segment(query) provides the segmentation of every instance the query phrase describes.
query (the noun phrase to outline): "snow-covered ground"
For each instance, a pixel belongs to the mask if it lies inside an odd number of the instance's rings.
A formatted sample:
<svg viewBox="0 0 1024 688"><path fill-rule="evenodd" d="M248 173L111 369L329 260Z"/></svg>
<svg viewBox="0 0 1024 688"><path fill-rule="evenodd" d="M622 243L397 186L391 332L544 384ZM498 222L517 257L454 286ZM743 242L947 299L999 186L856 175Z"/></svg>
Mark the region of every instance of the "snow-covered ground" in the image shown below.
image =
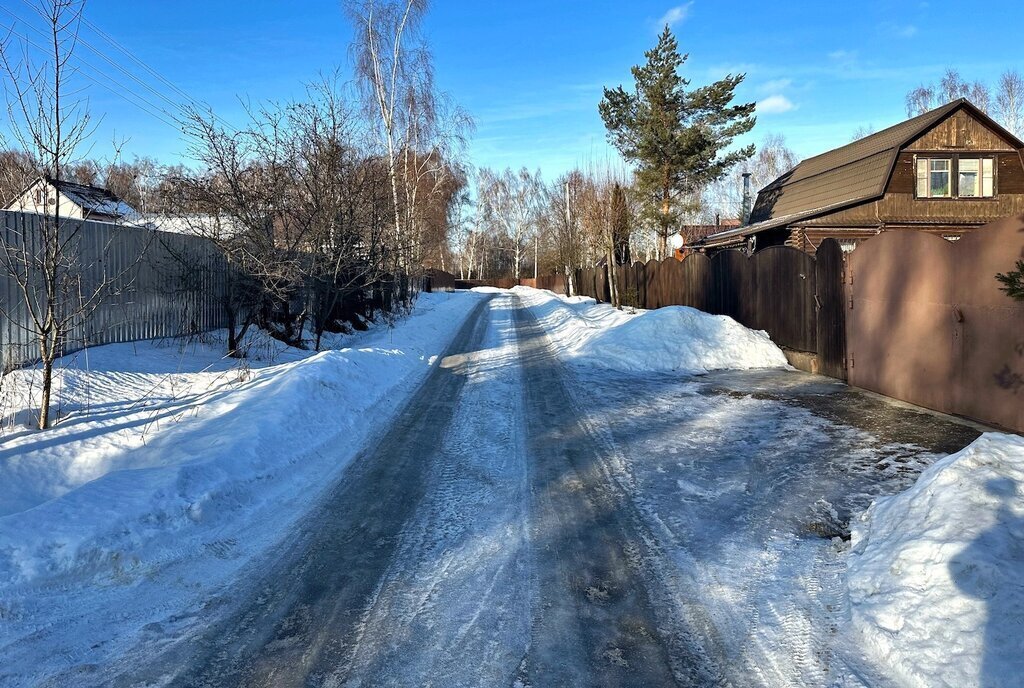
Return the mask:
<svg viewBox="0 0 1024 688"><path fill-rule="evenodd" d="M913 488L894 496L879 498L854 524L849 576L853 629L870 659L893 672L902 686L1012 686L1024 683L1024 437L992 433L984 435L962 451L942 459L923 472Z"/></svg>
<svg viewBox="0 0 1024 688"><path fill-rule="evenodd" d="M768 339L729 320L679 308L625 313L587 299L517 288L518 295L538 318L578 384L578 403L617 454L608 471L637 507L654 543L645 565L653 573L650 584L671 618L683 618L719 671L735 685L1012 686L1024 670L1024 439L988 433L960 452L947 457L914 443L914 432L937 423L936 435L972 437L977 434L930 414L857 396L841 385L793 372L748 372L677 378L672 372L785 366L785 361ZM717 342L730 342L708 357Z"/></svg>
<svg viewBox="0 0 1024 688"><path fill-rule="evenodd" d="M432 680L447 685L633 683L758 686L1011 686L1023 672L1024 440L975 428L792 370L770 339L727 318L684 308L623 312L592 301L518 287L509 293L423 295L413 315L392 328L329 341L334 350L318 353L290 350L262 338L245 367L219 358L224 343L143 343L97 348L68 362L61 375L62 424L47 433L8 430L0 455L0 685L107 684L113 676L126 685L231 685L247 675L258 685L421 685ZM477 305L491 297L478 321L455 336ZM411 412L389 422L423 379ZM454 338L460 348L439 365L430 365ZM12 401L6 421L23 422L28 415ZM344 466L364 447L375 447L345 473ZM16 375L23 388L36 372Z"/></svg>
<svg viewBox="0 0 1024 688"><path fill-rule="evenodd" d="M47 674L47 653L60 665L86 658L94 662L121 649L148 620L163 620L222 586L253 556L278 540L332 482L373 433L379 432L415 388L483 295L422 293L411 315L392 328L374 325L369 332L331 337L325 344L336 348L318 353L288 348L257 335L250 343L250 357L241 362L224 358L221 334L197 342L151 341L97 347L59 362L58 399L64 417L56 427L40 434L17 426L31 417L23 392L38 380L38 370L17 371L4 379L6 433L0 440L0 653L4 658L0 676Z"/></svg>
<svg viewBox="0 0 1024 688"><path fill-rule="evenodd" d="M557 352L567 362L583 362L617 370L654 372L703 373L711 370L786 367L786 357L763 331L750 330L727 316L711 315L689 307L675 306L648 311L627 309L618 310L587 297L560 297L548 291L516 286L512 291L518 295L547 331Z"/></svg>

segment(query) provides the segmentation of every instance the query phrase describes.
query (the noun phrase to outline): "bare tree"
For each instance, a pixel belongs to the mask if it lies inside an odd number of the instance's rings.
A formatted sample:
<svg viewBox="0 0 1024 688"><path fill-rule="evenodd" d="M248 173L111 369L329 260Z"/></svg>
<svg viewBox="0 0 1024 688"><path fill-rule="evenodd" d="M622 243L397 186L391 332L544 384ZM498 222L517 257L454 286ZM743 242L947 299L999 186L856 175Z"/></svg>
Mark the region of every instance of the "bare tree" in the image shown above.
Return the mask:
<svg viewBox="0 0 1024 688"><path fill-rule="evenodd" d="M543 237L542 241L550 253L549 263L551 268L562 274L568 295L576 294L575 272L584 266L586 243L581 227L579 201L585 182L581 171L573 170L557 180L547 189L540 215L539 230Z"/></svg>
<svg viewBox="0 0 1024 688"><path fill-rule="evenodd" d="M525 252L538 227L544 188L538 171L532 175L525 167L517 172L507 168L503 173L495 173L487 169L480 170L479 195L485 221L499 227L507 237L510 244L508 248L513 257L513 277L517 279L521 278Z"/></svg>
<svg viewBox="0 0 1024 688"><path fill-rule="evenodd" d="M291 211L295 197L298 163L293 156L296 148L287 142L287 108L269 107L249 111L250 126L238 132L225 130L212 115L193 111L188 115L186 131L191 140L191 156L202 165L201 169L178 180L184 204L178 215L194 234L207 238L221 250L229 265L224 306L228 329L228 353L233 356L243 356L240 345L248 329L262 320L267 325L271 314L281 308L287 308L303 274L301 249L308 238L308 230ZM295 328L301 325L305 312L286 320L284 336L295 343Z"/></svg>
<svg viewBox="0 0 1024 688"><path fill-rule="evenodd" d="M907 93L905 100L907 116L914 117L925 113L935 107L935 103L936 95L934 87L930 85L922 85L913 89Z"/></svg>
<svg viewBox="0 0 1024 688"><path fill-rule="evenodd" d="M851 142L857 141L875 133L875 128L871 125L862 126L862 125L855 130L851 136Z"/></svg>
<svg viewBox="0 0 1024 688"><path fill-rule="evenodd" d="M716 213L731 218L742 218L743 198L743 185L742 172L750 173L750 183L753 193L755 193L791 170L800 162L799 157L788 145L783 134L767 134L759 145L755 155L744 165L735 170L721 182L709 187L706 196L705 206L716 210L700 219L707 223L714 223ZM689 241L700 238L684 236L684 240Z"/></svg>
<svg viewBox="0 0 1024 688"><path fill-rule="evenodd" d="M451 230L450 240L453 244L457 259L459 276L463 279L472 279L476 263L476 250L479 236L474 219L474 204L470 193L468 179L466 184L456 196L449 208L449 226Z"/></svg>
<svg viewBox="0 0 1024 688"><path fill-rule="evenodd" d="M59 189L80 147L93 130L85 99L69 81L72 68L68 65L76 48L84 4L79 0L41 0L35 9L47 24L46 55L34 60L29 44L21 45L18 58L9 36L0 46L0 59L7 84L4 90L12 142L3 141L3 148L22 150L39 166L36 172L51 181L47 199L52 211L41 215L37 223L31 223L23 212L16 228L3 233L0 260L20 292L22 310L28 315L28 328L38 345L42 379L38 425L41 430L50 425L54 362L66 349L68 336L75 324L84 321L110 292L120 276L106 274L83 278L91 266L84 265L79 244L84 223L62 215ZM4 313L13 323L21 322Z"/></svg>
<svg viewBox="0 0 1024 688"><path fill-rule="evenodd" d="M1024 79L1019 72L1012 70L1007 70L1000 76L995 98L995 116L1010 132L1019 137L1024 136Z"/></svg>
<svg viewBox="0 0 1024 688"><path fill-rule="evenodd" d="M30 186L40 175L41 166L27 150L5 150L0 152L0 204L6 206L12 202Z"/></svg>
<svg viewBox="0 0 1024 688"><path fill-rule="evenodd" d="M578 201L581 223L594 251L599 255L607 274L611 304L617 308L621 307L622 301L617 277L615 252L616 248L617 198L621 190L621 183L609 170L598 172L591 171L587 176Z"/></svg>
<svg viewBox="0 0 1024 688"><path fill-rule="evenodd" d="M356 34L352 47L354 53L359 82L379 126L379 134L386 152L386 159L393 200L394 241L399 245L403 242L402 211L399 188L399 170L403 146L403 116L406 116L406 127L412 126L406 110L410 103L410 93L415 93L417 78L425 75L430 69L429 56L419 36L418 30L427 9L427 0L348 0L346 8L356 27Z"/></svg>
<svg viewBox="0 0 1024 688"><path fill-rule="evenodd" d="M988 88L982 81L967 82L961 76L958 70L948 67L939 82L938 86L931 84L922 84L908 92L905 99L907 115L911 117L917 116L937 107L961 98L966 98L982 111L987 113L991 106L991 96Z"/></svg>
<svg viewBox="0 0 1024 688"><path fill-rule="evenodd" d="M431 56L419 29L429 5L426 0L346 0L346 8L357 30L352 46L359 85L385 157L392 194L395 268L407 273L414 270L425 261L444 264L448 242L448 209L466 179L459 163L472 122L466 113L435 87Z"/></svg>
<svg viewBox="0 0 1024 688"><path fill-rule="evenodd" d="M311 307L316 350L320 348L323 333L351 315L347 312L337 313L338 306L346 307L366 286L382 279L387 253L382 231L386 226L374 213L387 181L377 165L366 159L358 145L357 123L340 93L336 76L308 86L306 101L289 105L282 135L293 170L290 184L294 185L286 212L302 238L295 248L305 254L299 262L314 288Z"/></svg>

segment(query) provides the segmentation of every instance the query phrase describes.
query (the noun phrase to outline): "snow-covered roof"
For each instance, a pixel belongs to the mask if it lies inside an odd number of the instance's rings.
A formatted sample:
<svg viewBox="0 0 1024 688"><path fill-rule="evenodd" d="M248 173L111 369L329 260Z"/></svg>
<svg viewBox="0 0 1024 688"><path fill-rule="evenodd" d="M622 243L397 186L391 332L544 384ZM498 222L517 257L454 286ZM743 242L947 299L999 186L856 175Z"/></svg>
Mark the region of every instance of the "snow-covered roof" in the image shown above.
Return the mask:
<svg viewBox="0 0 1024 688"><path fill-rule="evenodd" d="M157 214L149 214L140 216L135 223L141 226L160 231L187 235L211 237L229 237L240 231L240 225L230 217L195 213L173 215Z"/></svg>
<svg viewBox="0 0 1024 688"><path fill-rule="evenodd" d="M124 219L134 217L139 215L138 211L133 207L108 189L100 187L76 183L63 180L58 181L46 176L45 181L54 186L67 198L81 207L85 216L102 215L118 219Z"/></svg>

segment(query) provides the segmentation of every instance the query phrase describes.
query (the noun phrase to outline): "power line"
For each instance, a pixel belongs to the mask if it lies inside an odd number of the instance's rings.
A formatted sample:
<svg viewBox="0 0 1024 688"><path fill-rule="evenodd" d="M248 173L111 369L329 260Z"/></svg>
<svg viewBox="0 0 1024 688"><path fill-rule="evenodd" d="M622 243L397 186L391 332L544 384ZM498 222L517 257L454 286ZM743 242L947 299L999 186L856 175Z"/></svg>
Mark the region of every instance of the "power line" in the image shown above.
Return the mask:
<svg viewBox="0 0 1024 688"><path fill-rule="evenodd" d="M144 69L154 77L182 96L187 104L197 112L208 112L213 119L219 121L224 128L236 133L238 131L232 125L214 112L210 106L196 99L152 68L105 32L83 16L79 20L94 30L101 38ZM171 98L119 64L78 34L75 39L107 63L136 83L168 104L172 109L181 112L183 116L175 116L129 88L126 89L131 93L177 122L177 128L185 129L184 120L190 114L184 104ZM113 79L108 74L85 61L79 56L75 56L79 61L123 88L124 84ZM24 4L45 19L44 15L27 0L21 0ZM18 16L6 8L0 8L12 16L20 20ZM43 33L34 27L29 27L38 33ZM107 90L117 93L106 86Z"/></svg>
<svg viewBox="0 0 1024 688"><path fill-rule="evenodd" d="M84 60L79 56L74 56L77 62L95 71L121 89L113 89L109 83L97 79L87 72L79 71L80 75L116 95L165 124L184 133L185 125L184 121L139 94ZM13 26L9 27L0 23L1 28L39 50L47 50L27 36L15 30ZM0 10L13 14L3 6ZM142 103L138 102L128 97L129 94ZM161 113L172 121L169 121L157 113Z"/></svg>
<svg viewBox="0 0 1024 688"><path fill-rule="evenodd" d="M167 103L174 109L184 110L180 102L173 100L118 64L105 54L98 50L78 34L76 40L107 63L154 95ZM22 1L30 8L45 19L40 11L25 0ZM42 31L28 23L24 22L30 29L38 34L45 35ZM8 14L20 20L20 17L7 8L0 8ZM110 76L97 69L104 76ZM81 60L80 56L75 55L76 59ZM95 70L94 66L88 65Z"/></svg>
<svg viewBox="0 0 1024 688"><path fill-rule="evenodd" d="M190 104L199 108L213 111L208 104L196 99L144 62L119 42L89 20L83 16L82 21L109 44L181 96Z"/></svg>

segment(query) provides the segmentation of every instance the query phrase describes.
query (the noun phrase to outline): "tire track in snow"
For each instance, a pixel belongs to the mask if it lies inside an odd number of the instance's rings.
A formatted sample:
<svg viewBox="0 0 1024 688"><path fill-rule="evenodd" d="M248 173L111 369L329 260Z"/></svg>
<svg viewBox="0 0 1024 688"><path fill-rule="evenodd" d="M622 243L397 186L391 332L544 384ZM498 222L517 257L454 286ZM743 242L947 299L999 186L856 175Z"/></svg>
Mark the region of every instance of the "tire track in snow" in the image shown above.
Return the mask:
<svg viewBox="0 0 1024 688"><path fill-rule="evenodd" d="M443 365L433 370L392 424L352 462L324 500L305 517L293 539L250 568L251 581L215 603L228 606L229 612L196 636L180 638L143 663L130 656L115 678L75 680L79 685L290 686L322 684L336 669L349 665L359 626L401 541L401 533L428 489L430 448L438 445L468 379L462 370ZM445 359L479 349L487 324L487 301L480 301L448 347Z"/></svg>
<svg viewBox="0 0 1024 688"><path fill-rule="evenodd" d="M475 686L510 685L527 645L531 577L527 569L526 490L516 344L511 332L510 297L494 298L482 348L451 362L462 369L468 380L433 462L427 495L402 535L402 541L374 602L363 622L351 665L333 674L325 684L355 686L398 685Z"/></svg>
<svg viewBox="0 0 1024 688"><path fill-rule="evenodd" d="M532 641L519 677L521 685L546 686L564 685L621 686L714 685L716 680L696 649L679 642L681 635L670 631L655 612L644 572L647 554L639 551L655 541L640 525L624 492L618 488L608 466L616 460L596 431L580 413L563 380L563 370L542 327L524 307L516 310L527 412L526 422L532 491L531 532L539 597L534 614Z"/></svg>

